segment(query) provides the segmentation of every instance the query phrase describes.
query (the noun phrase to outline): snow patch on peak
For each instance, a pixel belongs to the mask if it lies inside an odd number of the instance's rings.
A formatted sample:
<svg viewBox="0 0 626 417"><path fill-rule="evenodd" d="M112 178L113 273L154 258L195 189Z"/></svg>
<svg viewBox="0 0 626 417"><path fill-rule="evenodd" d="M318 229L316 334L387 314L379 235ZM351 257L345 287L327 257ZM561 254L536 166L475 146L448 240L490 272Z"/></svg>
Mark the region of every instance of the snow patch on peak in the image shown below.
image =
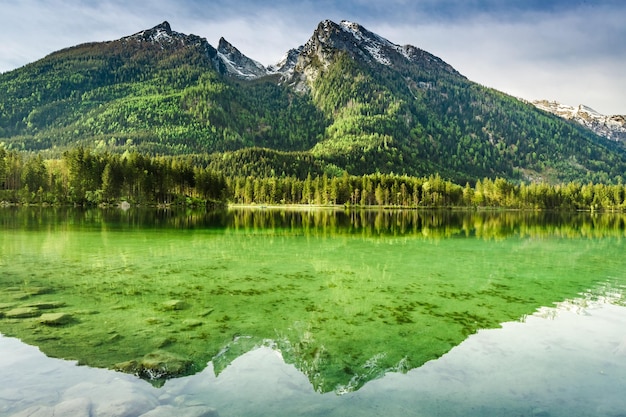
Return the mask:
<svg viewBox="0 0 626 417"><path fill-rule="evenodd" d="M268 67L268 71L271 73L280 73L288 75L293 73L298 59L299 54L303 51L304 46L300 46L299 48L289 50L277 63Z"/></svg>
<svg viewBox="0 0 626 417"><path fill-rule="evenodd" d="M239 78L250 79L258 78L268 74L268 70L260 63L249 58L243 54L236 48L222 37L219 41L217 52L218 57L224 64L229 74L230 74Z"/></svg>
<svg viewBox="0 0 626 417"><path fill-rule="evenodd" d="M269 72L283 74L285 82L296 85L296 89L306 90L318 76L334 62L338 51L343 52L356 61L370 65L383 65L389 67L403 67L417 64L423 67L437 71L441 70L461 76L453 68L438 58L428 53L410 45L400 46L368 30L359 23L343 20L338 24L330 20L323 20L318 25L313 34L305 44L297 50L293 50L277 64L268 68Z"/></svg>
<svg viewBox="0 0 626 417"><path fill-rule="evenodd" d="M165 21L160 24L156 26L155 25L155 29L161 29L169 33L171 33L172 32L171 27L168 21Z"/></svg>
<svg viewBox="0 0 626 417"><path fill-rule="evenodd" d="M171 40L171 32L169 33L166 31L162 30L160 31L159 31L153 35L153 40L156 42L164 41L168 41Z"/></svg>
<svg viewBox="0 0 626 417"><path fill-rule="evenodd" d="M170 25L166 20L164 22L150 29L144 30L122 39L134 39L140 41L147 41L155 43L167 42L171 42L174 35L177 35L177 33L172 31Z"/></svg>
<svg viewBox="0 0 626 417"><path fill-rule="evenodd" d="M589 114L595 117L603 117L605 116L601 114L595 110L585 105L581 104L580 104L577 111L580 112L584 112Z"/></svg>
<svg viewBox="0 0 626 417"><path fill-rule="evenodd" d="M386 66L391 66L392 64L391 60L389 59L378 45L365 45L364 47L369 53L374 60L379 63Z"/></svg>
<svg viewBox="0 0 626 417"><path fill-rule="evenodd" d="M163 47L170 45L180 44L187 45L200 45L207 40L194 35L186 35L172 30L170 25L166 20L164 22L150 29L143 30L132 35L121 38L121 40L126 41L132 40L138 42L146 42L160 45Z"/></svg>
<svg viewBox="0 0 626 417"><path fill-rule="evenodd" d="M342 20L340 23L341 26L350 30L354 31L358 31L362 29L362 26L359 24L358 23L345 20Z"/></svg>
<svg viewBox="0 0 626 417"><path fill-rule="evenodd" d="M575 107L554 101L542 100L538 100L531 103L538 108L567 120L572 120L588 128L598 135L616 141L626 141L626 118L623 116L607 116L600 113L588 106L582 104Z"/></svg>
<svg viewBox="0 0 626 417"><path fill-rule="evenodd" d="M343 30L352 34L358 42L363 43L363 47L376 62L387 66L391 66L392 62L390 58L390 53L398 53L408 60L410 60L410 56L407 52L406 48L393 43L377 34L369 31L359 24L352 21L342 20L340 25Z"/></svg>

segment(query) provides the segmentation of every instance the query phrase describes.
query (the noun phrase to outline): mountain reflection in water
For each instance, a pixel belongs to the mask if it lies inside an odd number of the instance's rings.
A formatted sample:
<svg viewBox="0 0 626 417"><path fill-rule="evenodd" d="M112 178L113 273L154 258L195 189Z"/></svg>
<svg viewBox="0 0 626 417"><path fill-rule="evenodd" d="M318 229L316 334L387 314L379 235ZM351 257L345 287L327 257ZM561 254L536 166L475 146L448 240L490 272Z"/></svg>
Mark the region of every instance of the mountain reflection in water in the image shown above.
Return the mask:
<svg viewBox="0 0 626 417"><path fill-rule="evenodd" d="M501 323L519 320L557 302L611 288L619 293L625 283L622 260L625 217L621 215L471 212L369 211L237 209L218 212L131 210L4 209L0 211L0 265L3 270L0 298L0 332L38 347L48 356L75 360L88 366L117 369L137 374L161 386L167 379L200 372L209 361L213 372L220 375L239 357L262 346L281 353L283 360L303 373L316 392L349 393L390 372L405 373L443 355L481 329L499 328ZM58 324L51 319L65 316Z"/></svg>
<svg viewBox="0 0 626 417"><path fill-rule="evenodd" d="M216 377L212 362L197 375L169 380L159 389L131 376L105 370L75 366L73 362L47 358L36 349L14 339L0 336L0 373L9 384L0 384L0 415L22 417L38 411L40 415L49 415L79 402L92 411L83 415L104 415L108 411L128 411L138 415L168 410L172 416L206 408L216 410L220 417L273 415L277 417L299 415L351 416L358 415L385 415L391 417L411 415L488 417L505 415L566 417L619 415L626 407L622 381L626 374L626 308L620 294L609 288L604 288L610 296L591 295L561 303L554 308L544 308L520 322L504 323L500 329L481 330L443 356L405 374L391 373L366 385L359 391L339 396L332 393L321 395L314 391L306 377L293 366L284 363L279 352L267 347L260 347L242 355Z"/></svg>

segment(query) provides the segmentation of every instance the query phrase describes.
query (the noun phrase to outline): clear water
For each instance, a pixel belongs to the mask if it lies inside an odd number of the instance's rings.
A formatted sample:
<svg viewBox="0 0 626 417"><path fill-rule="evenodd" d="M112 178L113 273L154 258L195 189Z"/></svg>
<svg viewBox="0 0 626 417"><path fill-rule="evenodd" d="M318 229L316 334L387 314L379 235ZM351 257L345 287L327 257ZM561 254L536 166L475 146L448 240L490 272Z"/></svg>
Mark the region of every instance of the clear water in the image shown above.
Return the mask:
<svg viewBox="0 0 626 417"><path fill-rule="evenodd" d="M471 415L569 416L624 415L626 404L621 388L626 381L626 316L622 294L626 278L623 259L624 217L612 216L485 213L360 212L247 210L211 213L33 210L0 210L0 333L0 414L12 416L73 410L74 415L139 415L159 412L196 413L208 406L221 416L261 415L407 415L426 416ZM42 316L65 312L68 319L59 325L42 324ZM26 308L29 317L15 317Z"/></svg>

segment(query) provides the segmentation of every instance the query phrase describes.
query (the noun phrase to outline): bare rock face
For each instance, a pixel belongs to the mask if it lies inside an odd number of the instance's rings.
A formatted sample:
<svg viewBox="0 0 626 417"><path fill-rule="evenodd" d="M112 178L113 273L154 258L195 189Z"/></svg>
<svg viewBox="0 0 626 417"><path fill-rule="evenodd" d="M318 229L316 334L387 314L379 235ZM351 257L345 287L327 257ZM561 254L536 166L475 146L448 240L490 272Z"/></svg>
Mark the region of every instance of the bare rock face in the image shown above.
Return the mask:
<svg viewBox="0 0 626 417"><path fill-rule="evenodd" d="M238 78L253 79L268 75L268 70L261 64L249 58L243 54L236 48L222 37L219 42L217 51L219 57L224 63L229 74L230 74Z"/></svg>
<svg viewBox="0 0 626 417"><path fill-rule="evenodd" d="M338 53L344 53L356 61L365 65L372 66L380 65L395 68L402 68L403 66L417 64L425 68L452 73L461 76L455 69L439 58L429 53L411 45L400 46L368 30L360 24L344 20L339 23L324 19L318 26L309 40L302 46L297 49L292 49L278 65L269 68L282 74L287 83L294 87L296 91L303 91L308 90L310 86L321 73L337 59Z"/></svg>

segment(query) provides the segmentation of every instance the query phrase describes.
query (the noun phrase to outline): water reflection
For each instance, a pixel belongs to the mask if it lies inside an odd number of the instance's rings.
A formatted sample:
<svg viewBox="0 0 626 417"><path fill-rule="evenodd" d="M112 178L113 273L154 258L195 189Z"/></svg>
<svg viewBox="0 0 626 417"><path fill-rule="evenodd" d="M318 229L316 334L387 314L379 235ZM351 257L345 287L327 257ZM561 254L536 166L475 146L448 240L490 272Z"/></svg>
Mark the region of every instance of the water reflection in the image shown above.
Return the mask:
<svg viewBox="0 0 626 417"><path fill-rule="evenodd" d="M393 236L414 235L437 238L446 238L459 236L487 238L503 238L514 235L525 236L555 235L565 237L598 237L613 236L622 237L626 235L626 214L610 213L514 211L394 210L348 210L328 208L236 208L214 211L179 209L146 209L136 208L128 210L112 209L32 208L2 208L0 212L0 229L83 228L90 227L100 229L131 229L139 227L186 229L229 229L255 231L278 230L312 234L360 234L364 236L387 235Z"/></svg>
<svg viewBox="0 0 626 417"><path fill-rule="evenodd" d="M483 417L507 415L565 417L592 416L619 416L626 407L626 398L623 394L623 380L626 376L626 333L626 308L614 288L610 288L607 298L578 298L565 301L553 308L546 308L520 322L505 323L501 329L481 330L440 358L405 374L391 373L370 383L357 392L338 397L333 394L320 395L313 390L308 381L296 368L285 363L278 352L266 347L257 348L236 359L228 369L216 376L212 364L196 375L168 381L163 387L156 389L129 376L109 371L75 366L70 362L45 358L37 349L21 344L16 340L0 336L0 374L12 384L0 384L0 416L49 415L73 405L74 416L103 415L173 415L212 410L221 417L240 416L264 416L322 415L326 416L367 415L406 416L418 411L420 416L457 416ZM85 412L79 415L77 406L82 405Z"/></svg>
<svg viewBox="0 0 626 417"><path fill-rule="evenodd" d="M200 372L210 360L213 373L222 374L240 356L263 345L281 353L285 362L293 365L307 378L315 392L353 392L388 373L407 372L443 355L480 330L500 327L500 323L522 319L538 309L594 291L607 294L606 287L619 294L625 281L623 262L624 215L491 212L366 211L235 209L215 213L161 210L8 210L0 212L0 265L3 270L0 298L0 331L34 345L50 356L73 359L94 367L113 368L140 375L161 386L168 378Z"/></svg>
<svg viewBox="0 0 626 417"><path fill-rule="evenodd" d="M515 235L522 236L555 235L566 237L586 237L625 236L626 214L604 214L577 212L464 211L370 210L345 211L323 210L239 209L232 209L229 213L227 225L236 229L264 229L303 230L313 233L329 234L340 233L360 234L365 236L382 235L400 236L405 235L419 235L435 238L446 238L458 236L472 236L489 239L506 237Z"/></svg>

